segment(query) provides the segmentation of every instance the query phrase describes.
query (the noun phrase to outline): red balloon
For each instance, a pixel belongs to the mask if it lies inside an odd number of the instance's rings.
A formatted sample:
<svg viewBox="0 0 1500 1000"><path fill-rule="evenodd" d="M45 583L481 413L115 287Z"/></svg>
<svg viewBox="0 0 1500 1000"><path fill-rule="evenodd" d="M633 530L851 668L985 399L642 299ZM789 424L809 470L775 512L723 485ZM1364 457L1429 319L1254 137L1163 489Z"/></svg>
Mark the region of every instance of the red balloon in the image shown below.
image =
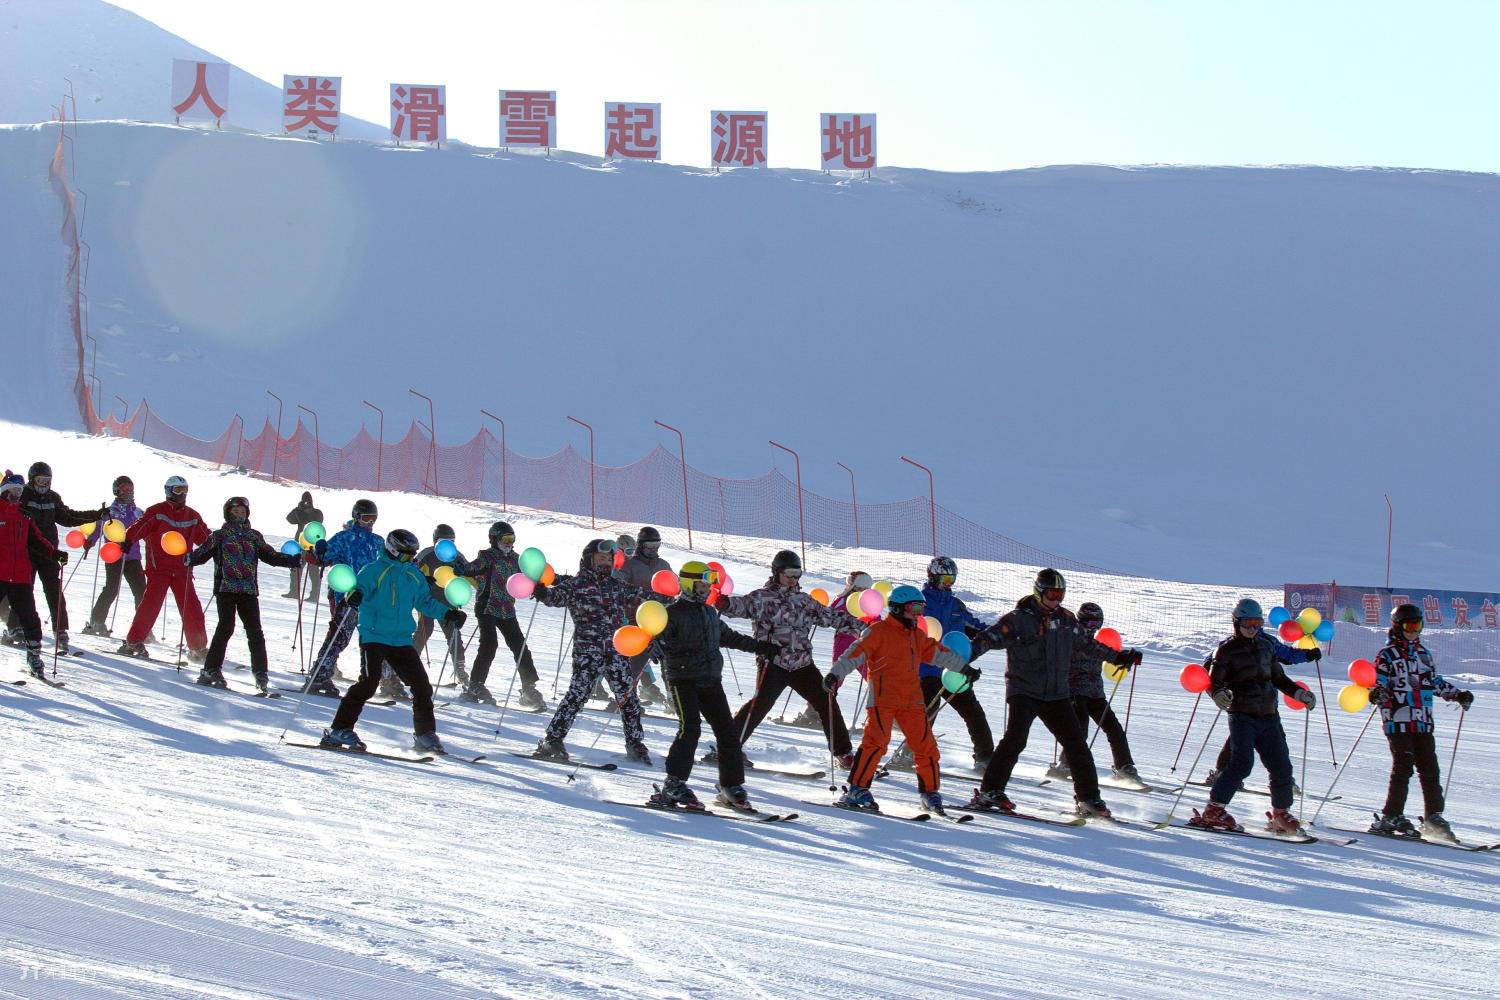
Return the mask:
<svg viewBox="0 0 1500 1000"><path fill-rule="evenodd" d="M1372 688L1377 680L1375 667L1370 661L1359 659L1352 662L1349 668L1348 675L1352 683L1365 688Z"/></svg>
<svg viewBox="0 0 1500 1000"><path fill-rule="evenodd" d="M623 567L625 559L624 553L617 549L614 554L613 563L613 569L619 569Z"/></svg>
<svg viewBox="0 0 1500 1000"><path fill-rule="evenodd" d="M662 570L654 574L651 581L652 588L655 593L665 596L674 597L680 593L681 585L676 575L670 570Z"/></svg>
<svg viewBox="0 0 1500 1000"><path fill-rule="evenodd" d="M67 533L65 540L69 548L80 548L86 543L86 537L83 532L75 528Z"/></svg>
<svg viewBox="0 0 1500 1000"><path fill-rule="evenodd" d="M1209 673L1200 664L1187 664L1179 674L1179 680L1182 687L1190 693L1200 694L1208 690L1211 684Z"/></svg>
<svg viewBox="0 0 1500 1000"><path fill-rule="evenodd" d="M1105 627L1098 630L1095 637L1099 642L1116 651L1120 651L1122 647L1121 638L1117 631L1112 628Z"/></svg>
<svg viewBox="0 0 1500 1000"><path fill-rule="evenodd" d="M1283 694L1283 700L1288 707L1293 710L1303 710L1305 706L1300 702L1295 700L1289 696ZM1308 685L1298 680L1297 687L1303 690L1309 690Z"/></svg>
<svg viewBox="0 0 1500 1000"><path fill-rule="evenodd" d="M1293 643L1304 637L1305 632L1295 619L1289 619L1280 625L1278 630L1281 637L1286 643Z"/></svg>
<svg viewBox="0 0 1500 1000"><path fill-rule="evenodd" d="M122 555L122 548L116 543L106 541L100 548L100 558L106 563L113 563L119 560Z"/></svg>

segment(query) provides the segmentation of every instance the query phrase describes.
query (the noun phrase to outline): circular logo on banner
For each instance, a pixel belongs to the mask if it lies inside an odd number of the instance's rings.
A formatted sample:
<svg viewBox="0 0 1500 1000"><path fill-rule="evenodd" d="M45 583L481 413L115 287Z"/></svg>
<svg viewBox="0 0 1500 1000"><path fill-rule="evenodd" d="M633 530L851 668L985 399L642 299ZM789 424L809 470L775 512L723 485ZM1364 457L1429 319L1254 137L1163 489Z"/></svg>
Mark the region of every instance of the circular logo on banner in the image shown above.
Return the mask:
<svg viewBox="0 0 1500 1000"><path fill-rule="evenodd" d="M1299 608L1303 605L1303 600L1300 592L1293 592L1290 596L1288 604L1292 608Z"/></svg>

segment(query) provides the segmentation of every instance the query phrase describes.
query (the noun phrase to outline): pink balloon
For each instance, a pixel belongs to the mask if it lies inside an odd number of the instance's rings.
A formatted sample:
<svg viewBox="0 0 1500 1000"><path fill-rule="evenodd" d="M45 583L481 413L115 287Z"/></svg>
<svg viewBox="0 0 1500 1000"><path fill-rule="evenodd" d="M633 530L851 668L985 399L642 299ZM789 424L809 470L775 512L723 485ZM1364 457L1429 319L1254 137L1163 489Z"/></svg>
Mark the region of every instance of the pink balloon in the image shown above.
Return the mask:
<svg viewBox="0 0 1500 1000"><path fill-rule="evenodd" d="M524 574L517 572L508 577L506 583L506 590L514 599L522 599L532 596L536 584Z"/></svg>
<svg viewBox="0 0 1500 1000"><path fill-rule="evenodd" d="M1359 659L1352 662L1349 668L1348 675L1352 683L1365 688L1373 688L1377 679L1375 667L1369 660Z"/></svg>
<svg viewBox="0 0 1500 1000"><path fill-rule="evenodd" d="M883 596L879 591L872 589L861 592L858 600L859 606L864 615L871 618L879 616L884 607L885 601Z"/></svg>
<svg viewBox="0 0 1500 1000"><path fill-rule="evenodd" d="M1187 692L1197 694L1207 691L1211 684L1210 677L1207 671L1199 664L1187 664L1180 673L1179 680L1181 685Z"/></svg>
<svg viewBox="0 0 1500 1000"><path fill-rule="evenodd" d="M720 593L725 596L733 595L734 585L732 578L726 572L722 574L722 581L718 587Z"/></svg>

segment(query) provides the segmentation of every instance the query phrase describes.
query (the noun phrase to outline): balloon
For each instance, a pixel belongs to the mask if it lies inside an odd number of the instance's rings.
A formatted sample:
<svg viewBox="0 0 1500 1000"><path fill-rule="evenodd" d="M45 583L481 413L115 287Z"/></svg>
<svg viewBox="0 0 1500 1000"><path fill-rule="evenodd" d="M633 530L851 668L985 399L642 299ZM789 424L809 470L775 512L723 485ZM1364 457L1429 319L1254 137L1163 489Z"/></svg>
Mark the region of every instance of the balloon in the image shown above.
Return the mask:
<svg viewBox="0 0 1500 1000"><path fill-rule="evenodd" d="M109 541L118 544L123 543L126 537L127 529L123 523L115 519L110 519L105 522L104 527L105 538Z"/></svg>
<svg viewBox="0 0 1500 1000"><path fill-rule="evenodd" d="M555 572L550 563L546 563L541 578L538 582L549 587L555 580Z"/></svg>
<svg viewBox="0 0 1500 1000"><path fill-rule="evenodd" d="M330 590L342 594L346 593L354 587L356 580L356 574L352 567L346 564L337 564L329 569L327 576L327 582Z"/></svg>
<svg viewBox="0 0 1500 1000"><path fill-rule="evenodd" d="M617 549L614 554L613 561L613 568L617 570L622 568L625 561L625 557L623 552Z"/></svg>
<svg viewBox="0 0 1500 1000"><path fill-rule="evenodd" d="M1362 659L1357 659L1351 663L1348 672L1349 679L1355 684L1367 689L1373 687L1377 681L1376 669L1370 661Z"/></svg>
<svg viewBox="0 0 1500 1000"><path fill-rule="evenodd" d="M438 559L443 562L451 562L457 559L458 555L458 551L453 541L445 538L441 540L435 545L434 552Z"/></svg>
<svg viewBox="0 0 1500 1000"><path fill-rule="evenodd" d="M1274 628L1278 627L1284 622L1290 619L1292 615L1283 607L1277 606L1272 608L1267 618L1267 624Z"/></svg>
<svg viewBox="0 0 1500 1000"><path fill-rule="evenodd" d="M681 585L677 576L670 570L660 570L652 576L651 581L652 590L661 596L676 597L681 591Z"/></svg>
<svg viewBox="0 0 1500 1000"><path fill-rule="evenodd" d="M1309 635L1305 635L1296 641L1295 648L1304 649L1308 649L1315 648L1318 644L1316 639Z"/></svg>
<svg viewBox="0 0 1500 1000"><path fill-rule="evenodd" d="M859 603L863 616L874 617L880 614L885 604L885 599L878 589L873 588L859 593Z"/></svg>
<svg viewBox="0 0 1500 1000"><path fill-rule="evenodd" d="M303 529L302 534L309 544L313 544L326 538L326 530L323 524L317 521L312 521L307 523Z"/></svg>
<svg viewBox="0 0 1500 1000"><path fill-rule="evenodd" d="M67 533L65 540L68 547L73 548L80 548L86 543L86 538L83 532L75 528Z"/></svg>
<svg viewBox="0 0 1500 1000"><path fill-rule="evenodd" d="M98 522L90 522L81 526L80 529L84 534L86 536L92 535L98 526Z"/></svg>
<svg viewBox="0 0 1500 1000"><path fill-rule="evenodd" d="M1098 630L1095 637L1098 641L1113 650L1120 651L1122 647L1121 638L1116 630L1106 627Z"/></svg>
<svg viewBox="0 0 1500 1000"><path fill-rule="evenodd" d="M944 635L941 640L942 645L967 662L972 656L972 643L964 632L954 631ZM865 593L875 592L872 590Z"/></svg>
<svg viewBox="0 0 1500 1000"><path fill-rule="evenodd" d="M434 572L432 577L435 583L441 588L445 588L450 581L455 578L456 574L452 567L444 565L437 568Z"/></svg>
<svg viewBox="0 0 1500 1000"><path fill-rule="evenodd" d="M652 600L646 600L638 607L636 613L636 619L638 626L651 636L659 635L666 627L668 619L666 607L658 601Z"/></svg>
<svg viewBox="0 0 1500 1000"><path fill-rule="evenodd" d="M1335 627L1333 621L1324 619L1314 630L1313 633L1314 638L1320 642L1326 643L1332 640L1335 634Z"/></svg>
<svg viewBox="0 0 1500 1000"><path fill-rule="evenodd" d="M507 579L505 584L507 592L515 599L523 599L531 596L534 592L535 583L523 573L513 573Z"/></svg>
<svg viewBox="0 0 1500 1000"><path fill-rule="evenodd" d="M637 655L647 648L651 640L650 634L640 627L632 625L625 625L616 630L613 637L613 643L616 650L621 654L628 657Z"/></svg>
<svg viewBox="0 0 1500 1000"><path fill-rule="evenodd" d="M1304 631L1299 624L1295 621L1288 619L1280 624L1278 631L1282 639L1286 642L1291 643L1296 641L1304 636Z"/></svg>
<svg viewBox="0 0 1500 1000"><path fill-rule="evenodd" d="M1315 608L1309 607L1304 609L1298 616L1297 621L1299 625L1305 633L1312 633L1322 623L1322 616Z"/></svg>
<svg viewBox="0 0 1500 1000"><path fill-rule="evenodd" d="M727 573L723 573L717 588L720 593L726 596L732 595L734 588L734 584L732 579Z"/></svg>
<svg viewBox="0 0 1500 1000"><path fill-rule="evenodd" d="M971 684L970 679L962 672L944 669L941 676L941 683L946 690L953 694L961 693L969 688Z"/></svg>
<svg viewBox="0 0 1500 1000"><path fill-rule="evenodd" d="M1106 678L1111 681L1122 681L1128 673L1128 669L1124 666L1111 663L1107 661L1103 663L1103 673Z"/></svg>
<svg viewBox="0 0 1500 1000"><path fill-rule="evenodd" d="M449 604L456 608L462 607L469 602L473 595L473 586L466 578L456 577L448 582L444 588L444 595Z"/></svg>
<svg viewBox="0 0 1500 1000"><path fill-rule="evenodd" d="M865 617L860 605L860 598L864 591L857 591L849 594L845 602L845 607L849 614L857 618Z"/></svg>
<svg viewBox="0 0 1500 1000"><path fill-rule="evenodd" d="M534 582L539 581L547 563L543 551L531 546L522 552L518 561L519 570Z"/></svg>
<svg viewBox="0 0 1500 1000"><path fill-rule="evenodd" d="M1355 684L1349 684L1342 689L1338 697L1338 703L1341 709L1351 714L1359 711L1368 705L1370 692L1368 688Z"/></svg>
<svg viewBox="0 0 1500 1000"><path fill-rule="evenodd" d="M100 548L100 558L106 563L113 563L119 560L123 553L121 547L116 543L112 541L107 541Z"/></svg>
<svg viewBox="0 0 1500 1000"><path fill-rule="evenodd" d="M1284 694L1282 699L1290 709L1299 711L1304 709L1303 704ZM1309 690L1308 686L1304 683L1299 681L1296 686L1303 690Z"/></svg>
<svg viewBox="0 0 1500 1000"><path fill-rule="evenodd" d="M829 605L830 597L826 590L819 588L815 588L810 591L810 595L816 602L825 607Z"/></svg>
<svg viewBox="0 0 1500 1000"><path fill-rule="evenodd" d="M941 641L942 637L942 627L938 620L931 616L924 616L924 622L926 631L929 637L935 640Z"/></svg>
<svg viewBox="0 0 1500 1000"><path fill-rule="evenodd" d="M160 541L161 547L168 555L177 556L183 555L187 550L187 545L185 539L179 532L172 530L163 534Z"/></svg>
<svg viewBox="0 0 1500 1000"><path fill-rule="evenodd" d="M284 555L296 555L300 554L301 549L297 541L292 539L289 539L281 545L280 552Z"/></svg>
<svg viewBox="0 0 1500 1000"><path fill-rule="evenodd" d="M1200 664L1187 664L1179 674L1179 682L1186 691L1197 694L1207 691L1211 684L1209 673Z"/></svg>
<svg viewBox="0 0 1500 1000"><path fill-rule="evenodd" d="M883 580L874 583L872 589L876 590L884 597L888 597L891 591L894 589L892 584L888 581Z"/></svg>

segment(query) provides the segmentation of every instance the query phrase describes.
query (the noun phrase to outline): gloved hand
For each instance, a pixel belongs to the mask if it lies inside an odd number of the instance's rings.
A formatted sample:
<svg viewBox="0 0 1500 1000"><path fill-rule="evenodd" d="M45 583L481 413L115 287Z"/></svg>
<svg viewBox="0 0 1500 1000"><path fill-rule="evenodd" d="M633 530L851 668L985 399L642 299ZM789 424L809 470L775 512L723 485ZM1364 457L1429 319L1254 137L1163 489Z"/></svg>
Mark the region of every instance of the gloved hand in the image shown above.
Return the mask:
<svg viewBox="0 0 1500 1000"><path fill-rule="evenodd" d="M106 505L101 505L97 512L96 521L97 523L101 524L105 521L110 519L109 507Z"/></svg>
<svg viewBox="0 0 1500 1000"><path fill-rule="evenodd" d="M1306 650L1306 658L1307 662L1316 662L1322 659L1323 654L1320 646L1314 646Z"/></svg>
<svg viewBox="0 0 1500 1000"><path fill-rule="evenodd" d="M184 566L191 567L191 553L184 553L181 557Z"/></svg>
<svg viewBox="0 0 1500 1000"><path fill-rule="evenodd" d="M1457 693L1453 700L1457 702L1464 711L1467 711L1473 703L1474 697L1471 691L1465 690Z"/></svg>
<svg viewBox="0 0 1500 1000"><path fill-rule="evenodd" d="M755 647L755 651L757 655L770 661L773 661L780 650L780 646L771 640L757 640Z"/></svg>
<svg viewBox="0 0 1500 1000"><path fill-rule="evenodd" d="M968 665L960 671L969 681L971 685L981 677L981 669L972 665Z"/></svg>
<svg viewBox="0 0 1500 1000"><path fill-rule="evenodd" d="M347 592L344 596L344 602L351 607L358 607L363 599L360 590L354 589Z"/></svg>
<svg viewBox="0 0 1500 1000"><path fill-rule="evenodd" d="M460 609L454 608L446 612L443 618L444 624L455 627L462 627L467 619L467 614Z"/></svg>
<svg viewBox="0 0 1500 1000"><path fill-rule="evenodd" d="M1387 690L1379 686L1375 686L1370 689L1369 702L1377 708L1386 708L1393 707L1391 695Z"/></svg>
<svg viewBox="0 0 1500 1000"><path fill-rule="evenodd" d="M317 556L311 548L303 551L302 558L305 563L310 565L315 564L319 561Z"/></svg>
<svg viewBox="0 0 1500 1000"><path fill-rule="evenodd" d="M66 566L69 560L68 552L60 550L55 553L55 557L60 566Z"/></svg>
<svg viewBox="0 0 1500 1000"><path fill-rule="evenodd" d="M839 685L840 681L839 677L830 671L822 678L822 686L825 691L831 693L835 691Z"/></svg>
<svg viewBox="0 0 1500 1000"><path fill-rule="evenodd" d="M1124 650L1120 654L1122 659L1118 661L1116 665L1120 666L1127 670L1140 665L1143 658L1142 652L1133 648Z"/></svg>
<svg viewBox="0 0 1500 1000"><path fill-rule="evenodd" d="M1308 709L1313 709L1316 705L1316 696L1308 689L1299 688L1295 694L1292 695L1293 699L1299 702Z"/></svg>
<svg viewBox="0 0 1500 1000"><path fill-rule="evenodd" d="M543 599L546 595L548 591L548 586L539 582L534 585L532 598L539 600Z"/></svg>
<svg viewBox="0 0 1500 1000"><path fill-rule="evenodd" d="M1215 690L1211 692L1211 699L1217 707L1224 711L1229 711L1233 701L1233 692L1227 688Z"/></svg>
<svg viewBox="0 0 1500 1000"><path fill-rule="evenodd" d="M324 561L327 545L327 539L321 539L313 545L311 550L315 555L317 561Z"/></svg>

